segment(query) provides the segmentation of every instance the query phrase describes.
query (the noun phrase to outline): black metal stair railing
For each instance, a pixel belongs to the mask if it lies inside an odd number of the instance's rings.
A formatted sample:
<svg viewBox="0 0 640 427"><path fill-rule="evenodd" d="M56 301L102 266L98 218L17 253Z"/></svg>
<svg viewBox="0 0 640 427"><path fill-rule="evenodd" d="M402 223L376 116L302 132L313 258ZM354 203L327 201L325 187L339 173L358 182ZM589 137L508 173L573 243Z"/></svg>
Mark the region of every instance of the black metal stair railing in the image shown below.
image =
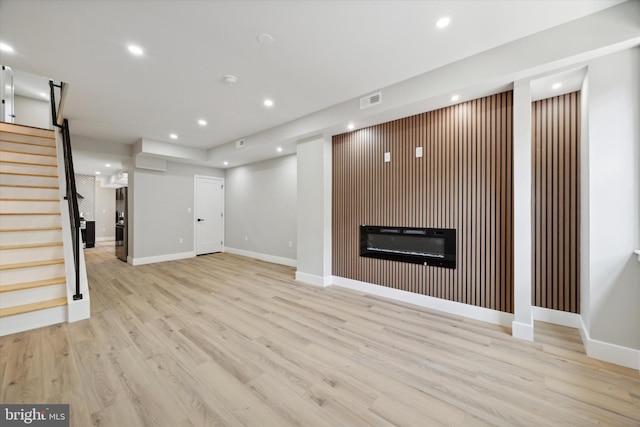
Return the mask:
<svg viewBox="0 0 640 427"><path fill-rule="evenodd" d="M80 300L84 297L80 291L80 255L82 235L81 234L81 223L77 195L69 131L69 127L68 120L59 118L56 110L55 91L55 87L60 88L61 96L61 103L64 98L62 95L65 85L64 83L56 84L51 79L49 82L50 88L52 123L61 130L63 145L66 183L65 198L68 202L69 209L74 259L75 285L75 293L72 300Z"/></svg>

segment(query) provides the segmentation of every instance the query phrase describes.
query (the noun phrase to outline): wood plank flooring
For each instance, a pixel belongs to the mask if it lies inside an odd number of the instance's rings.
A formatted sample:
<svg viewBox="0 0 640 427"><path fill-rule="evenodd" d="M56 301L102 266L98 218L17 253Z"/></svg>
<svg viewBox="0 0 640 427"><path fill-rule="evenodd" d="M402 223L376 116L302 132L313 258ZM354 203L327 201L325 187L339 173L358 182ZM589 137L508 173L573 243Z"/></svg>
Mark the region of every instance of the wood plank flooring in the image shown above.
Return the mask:
<svg viewBox="0 0 640 427"><path fill-rule="evenodd" d="M5 403L70 403L72 426L432 426L441 425L468 426L558 426L640 426L640 373L585 357L577 330L536 323L536 342L530 343L513 339L505 328L444 314L335 287L322 289L296 283L293 269L229 254L216 254L178 261L133 267L115 258L112 244L85 250L91 290L92 319L54 326L0 338L0 402Z"/></svg>

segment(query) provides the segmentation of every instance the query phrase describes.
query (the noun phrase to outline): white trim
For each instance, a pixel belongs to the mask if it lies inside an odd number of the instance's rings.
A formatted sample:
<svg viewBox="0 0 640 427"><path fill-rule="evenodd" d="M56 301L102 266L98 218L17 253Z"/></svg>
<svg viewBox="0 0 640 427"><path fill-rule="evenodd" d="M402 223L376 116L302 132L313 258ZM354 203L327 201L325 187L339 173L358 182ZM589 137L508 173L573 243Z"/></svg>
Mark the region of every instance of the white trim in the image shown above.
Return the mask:
<svg viewBox="0 0 640 427"><path fill-rule="evenodd" d="M65 263L65 275L67 279L67 305L63 312L66 317L64 321L73 322L90 318L91 314L90 305L90 296L84 251L80 249L79 256L79 266L80 292L83 297L81 300L74 300L73 297L75 293L75 264L72 239L71 234L71 225L69 219L71 215L69 210L68 203L64 198L63 192L66 187L66 175L61 173L58 177L59 182L61 222L63 239L63 247ZM61 130L56 130L56 150L58 157L58 170L64 170L64 151ZM55 317L60 314L60 310L43 310ZM50 324L58 323L54 318ZM33 318L25 316L26 320ZM40 317L33 317L39 321Z"/></svg>
<svg viewBox="0 0 640 427"><path fill-rule="evenodd" d="M296 271L295 280L308 284L321 287L326 287L331 285L332 281L332 276L326 276L324 277Z"/></svg>
<svg viewBox="0 0 640 427"><path fill-rule="evenodd" d="M528 341L534 341L534 329L533 324L529 324L520 322L512 321L512 337Z"/></svg>
<svg viewBox="0 0 640 427"><path fill-rule="evenodd" d="M233 254L243 256L277 264L293 267L296 267L298 261L295 259L288 258L254 252L233 248L228 247L224 247L223 251Z"/></svg>
<svg viewBox="0 0 640 427"><path fill-rule="evenodd" d="M513 172L512 176L513 200L513 308L514 317L512 325L512 336L516 338L533 341L534 335L531 297L532 293L532 206L532 166L531 79L524 79L514 81L513 94L513 147L512 152Z"/></svg>
<svg viewBox="0 0 640 427"><path fill-rule="evenodd" d="M589 333L584 323L584 319L580 315L580 328L579 328L587 356L593 358L640 371L640 350L634 349L596 340L590 338Z"/></svg>
<svg viewBox="0 0 640 427"><path fill-rule="evenodd" d="M0 299L0 309L10 308L11 307L35 303L61 298L67 298L67 287L65 281L60 281L60 283L52 285L40 287L16 290L3 293Z"/></svg>
<svg viewBox="0 0 640 427"><path fill-rule="evenodd" d="M503 326L507 327L511 325L513 318L513 314L471 305L413 293L368 283L336 276L332 276L332 284L338 286L388 298L443 312Z"/></svg>
<svg viewBox="0 0 640 427"><path fill-rule="evenodd" d="M90 301L90 297L88 292L83 292L83 299L79 300L73 300L72 297L68 299L67 305L68 307L68 322L70 323L90 318L91 316Z"/></svg>
<svg viewBox="0 0 640 427"><path fill-rule="evenodd" d="M188 251L190 252L177 253L146 257L140 257L136 258L128 257L128 262L134 266L147 264L177 260L195 257L196 256L194 251Z"/></svg>
<svg viewBox="0 0 640 427"><path fill-rule="evenodd" d="M115 236L109 236L105 237L100 237L96 238L96 242L107 242L111 241L115 242Z"/></svg>
<svg viewBox="0 0 640 427"><path fill-rule="evenodd" d="M25 331L61 323L67 322L68 314L68 306L58 306L46 309L29 312L11 316L0 318L0 336L3 336Z"/></svg>
<svg viewBox="0 0 640 427"><path fill-rule="evenodd" d="M550 323L571 328L580 329L581 325L581 317L579 314L533 306L532 308L534 320Z"/></svg>

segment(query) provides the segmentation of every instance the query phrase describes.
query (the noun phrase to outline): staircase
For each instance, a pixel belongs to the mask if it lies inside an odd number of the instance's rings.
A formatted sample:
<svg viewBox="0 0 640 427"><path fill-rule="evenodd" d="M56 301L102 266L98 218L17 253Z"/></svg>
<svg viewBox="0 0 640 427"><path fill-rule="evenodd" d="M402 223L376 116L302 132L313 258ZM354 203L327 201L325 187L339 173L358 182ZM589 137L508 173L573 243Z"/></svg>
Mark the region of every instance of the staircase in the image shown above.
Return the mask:
<svg viewBox="0 0 640 427"><path fill-rule="evenodd" d="M62 224L55 135L53 131L4 123L0 123L0 335L12 333L67 321L67 292L62 232Z"/></svg>

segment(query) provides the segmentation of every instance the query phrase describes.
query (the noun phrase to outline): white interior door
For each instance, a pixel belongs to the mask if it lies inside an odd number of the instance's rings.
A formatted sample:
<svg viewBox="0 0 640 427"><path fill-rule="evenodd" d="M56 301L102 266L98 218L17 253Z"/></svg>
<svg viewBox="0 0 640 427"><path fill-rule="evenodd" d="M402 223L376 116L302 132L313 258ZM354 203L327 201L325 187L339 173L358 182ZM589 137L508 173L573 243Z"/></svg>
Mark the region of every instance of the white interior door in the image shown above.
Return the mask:
<svg viewBox="0 0 640 427"><path fill-rule="evenodd" d="M0 74L0 93L1 97L0 114L0 120L9 123L14 123L15 114L14 113L14 88L13 73L11 68L3 65Z"/></svg>
<svg viewBox="0 0 640 427"><path fill-rule="evenodd" d="M220 178L197 176L195 178L195 233L196 255L218 252L222 251L224 237L223 233L224 229L224 219L223 215L224 209L224 181Z"/></svg>

